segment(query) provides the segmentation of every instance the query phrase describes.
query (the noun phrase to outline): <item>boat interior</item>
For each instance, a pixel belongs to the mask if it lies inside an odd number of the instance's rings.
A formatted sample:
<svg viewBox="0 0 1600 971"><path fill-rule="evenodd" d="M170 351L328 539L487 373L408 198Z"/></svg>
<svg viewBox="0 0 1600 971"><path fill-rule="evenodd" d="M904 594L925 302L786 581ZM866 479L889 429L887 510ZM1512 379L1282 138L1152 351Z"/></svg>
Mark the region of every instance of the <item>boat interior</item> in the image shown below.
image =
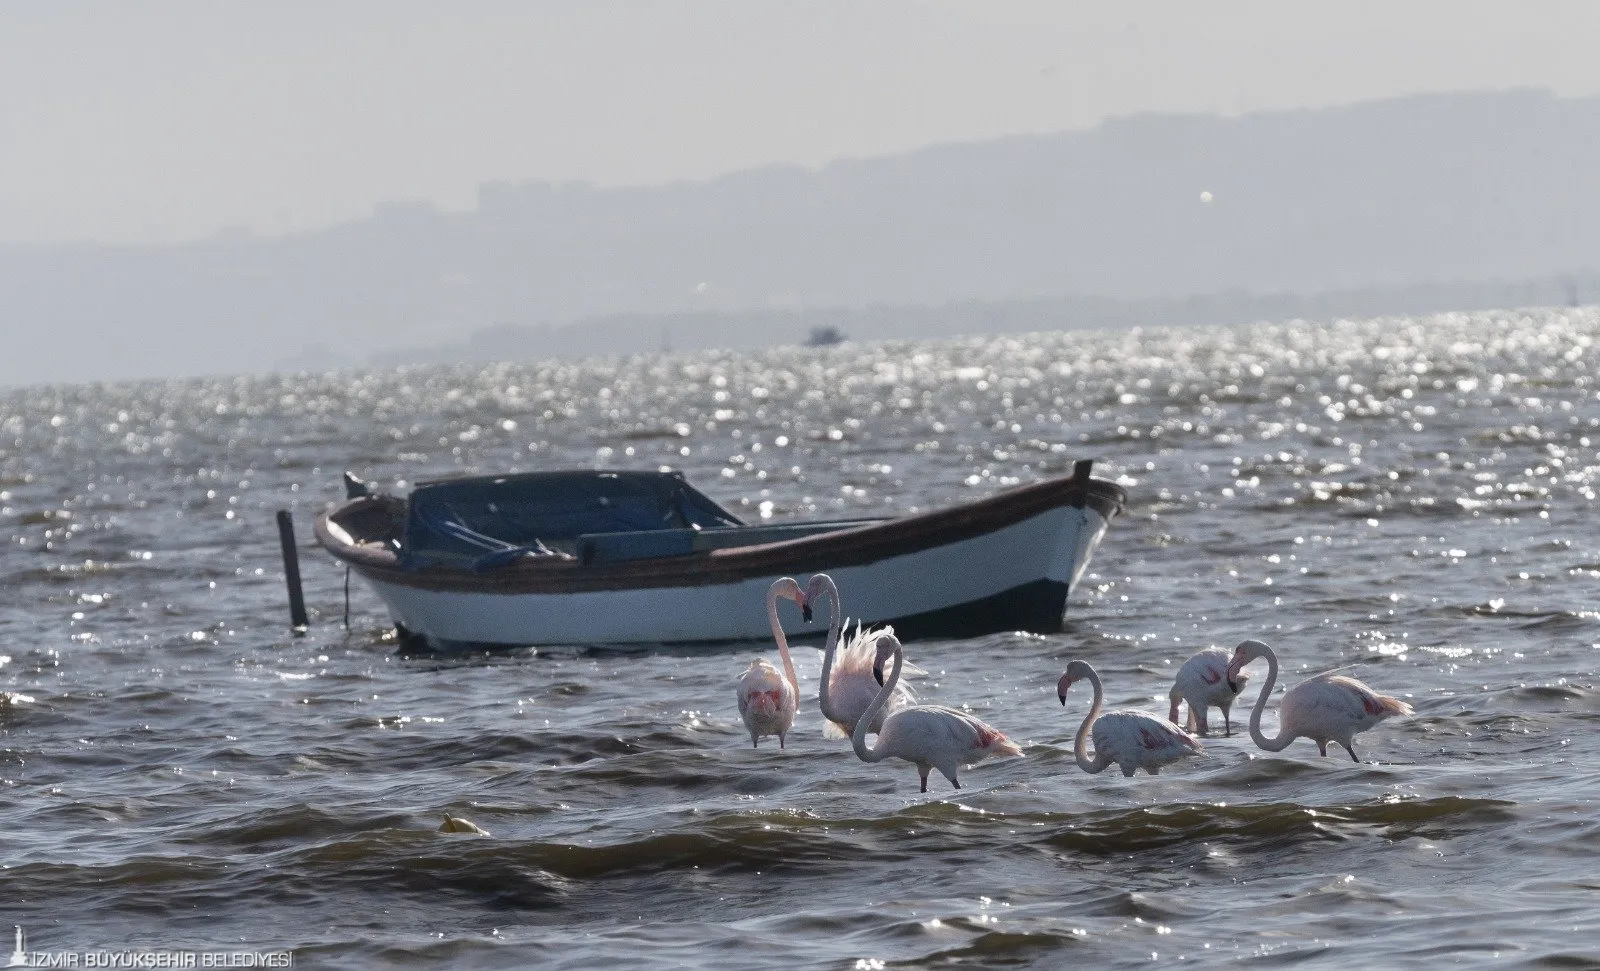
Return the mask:
<svg viewBox="0 0 1600 971"><path fill-rule="evenodd" d="M372 494L379 505L340 524L354 542L379 542L397 555L400 568L411 570L439 567L484 571L529 557L575 559L587 564L687 555L705 550L776 542L883 522L864 518L749 525L689 484L679 472L601 471L562 471L457 478L419 483L405 500Z"/></svg>

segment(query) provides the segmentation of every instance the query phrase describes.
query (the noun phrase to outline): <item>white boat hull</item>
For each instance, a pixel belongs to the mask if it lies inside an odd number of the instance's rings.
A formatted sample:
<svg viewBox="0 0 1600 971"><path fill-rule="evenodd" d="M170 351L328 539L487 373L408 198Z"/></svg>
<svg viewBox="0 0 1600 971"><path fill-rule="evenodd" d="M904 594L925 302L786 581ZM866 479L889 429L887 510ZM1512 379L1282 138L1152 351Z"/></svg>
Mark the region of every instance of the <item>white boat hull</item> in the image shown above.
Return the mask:
<svg viewBox="0 0 1600 971"><path fill-rule="evenodd" d="M772 636L766 612L766 592L779 573L726 583L547 593L432 590L367 577L398 626L433 643L646 646L650 645L762 640ZM1077 584L1109 523L1095 508L1060 506L986 534L867 563L827 569L842 591L844 612L867 623L917 624L920 617L935 623L942 612L951 619L951 637L973 626L962 618L963 611L1004 611L1011 592L1029 601L1028 611L1053 610L1057 626L1067 593ZM818 632L795 612L782 618L787 631L795 637ZM1040 619L1019 617L1015 629L1037 629ZM916 631L919 636L938 636L937 629Z"/></svg>

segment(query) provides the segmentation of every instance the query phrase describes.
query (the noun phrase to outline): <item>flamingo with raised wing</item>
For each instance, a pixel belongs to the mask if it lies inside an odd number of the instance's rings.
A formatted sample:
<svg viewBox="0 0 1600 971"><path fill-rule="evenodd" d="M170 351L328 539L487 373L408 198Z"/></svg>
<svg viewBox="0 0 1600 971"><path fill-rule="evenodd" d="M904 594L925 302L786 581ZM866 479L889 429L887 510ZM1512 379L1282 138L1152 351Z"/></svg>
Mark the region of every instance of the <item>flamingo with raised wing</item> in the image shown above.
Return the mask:
<svg viewBox="0 0 1600 971"><path fill-rule="evenodd" d="M893 633L880 633L877 640L873 673L882 684L868 711L856 723L851 739L857 756L870 764L893 756L913 763L918 769L922 792L927 792L928 773L936 767L958 790L961 786L956 775L959 768L992 756L1023 754L1021 748L997 730L967 712L939 705L909 705L884 714L876 743L870 750L865 742L871 722L881 714L897 687L904 663L903 646ZM887 681L882 680L882 665L892 657L894 663Z"/></svg>
<svg viewBox="0 0 1600 971"><path fill-rule="evenodd" d="M825 719L824 733L826 737L847 738L852 735L858 721L871 706L880 686L879 680L874 678L878 636L894 632L891 627L865 628L860 623L841 649L842 611L839 591L833 579L825 572L812 575L806 587L807 604L815 604L819 598L827 596L830 606L830 623L824 649L819 687L819 707ZM886 704L869 723L868 733L878 733L887 714L899 708L915 704L917 699L909 686L898 684Z"/></svg>
<svg viewBox="0 0 1600 971"><path fill-rule="evenodd" d="M1278 659L1270 646L1258 640L1243 641L1235 650L1228 670L1231 676L1237 676L1240 669L1253 660L1264 657L1268 663L1268 673L1252 712L1249 724L1250 737L1262 749L1274 752L1284 750L1296 737L1305 737L1317 742L1320 754L1327 756L1327 743L1334 740L1344 747L1354 761L1359 761L1353 750L1353 737L1392 716L1412 714L1412 706L1401 700L1378 692L1359 680L1330 671L1304 680L1286 691L1279 704L1279 733L1269 740L1260 729L1261 718L1279 671Z"/></svg>
<svg viewBox="0 0 1600 971"><path fill-rule="evenodd" d="M783 577L774 582L768 590L767 607L770 623L784 669L782 674L764 658L754 659L741 677L736 692L740 715L751 736L753 747L759 747L759 737L777 736L782 749L795 719L799 695L798 680L778 613L777 603L780 598L792 600L800 605L806 618L810 620L810 608L804 592L793 578Z"/></svg>
<svg viewBox="0 0 1600 971"><path fill-rule="evenodd" d="M1203 754L1203 747L1199 739L1154 715L1139 711L1119 710L1101 714L1104 696L1102 682L1093 667L1084 660L1072 660L1058 682L1058 698L1064 707L1069 687L1079 680L1088 680L1093 688L1092 704L1077 733L1075 741L1075 758L1080 768L1091 774L1099 773L1112 763L1116 763L1126 777L1132 777L1140 767L1155 776L1164 766L1180 759ZM1087 753L1086 740L1092 735L1096 754L1091 758Z"/></svg>
<svg viewBox="0 0 1600 971"><path fill-rule="evenodd" d="M1220 648L1209 648L1193 655L1180 666L1169 694L1171 703L1169 719L1174 725L1181 725L1178 714L1181 701L1189 705L1185 728L1192 733L1209 735L1208 708L1219 707L1225 716L1225 736L1231 736L1231 706L1242 691L1249 675L1229 673L1230 653Z"/></svg>

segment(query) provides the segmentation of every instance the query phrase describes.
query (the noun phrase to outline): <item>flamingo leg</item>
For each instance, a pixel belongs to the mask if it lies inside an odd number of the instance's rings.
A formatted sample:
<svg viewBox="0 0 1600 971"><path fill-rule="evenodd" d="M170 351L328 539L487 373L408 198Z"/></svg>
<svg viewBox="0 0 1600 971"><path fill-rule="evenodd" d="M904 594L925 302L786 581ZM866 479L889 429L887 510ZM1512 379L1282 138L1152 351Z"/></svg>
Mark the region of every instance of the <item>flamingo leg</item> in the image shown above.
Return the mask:
<svg viewBox="0 0 1600 971"><path fill-rule="evenodd" d="M1352 745L1348 743L1341 743L1346 750L1350 755L1353 761L1359 762L1360 761L1354 752Z"/></svg>
<svg viewBox="0 0 1600 971"><path fill-rule="evenodd" d="M1207 709L1203 706L1198 709L1191 708L1191 711L1194 716L1194 721L1200 735L1209 735L1209 729L1207 713Z"/></svg>
<svg viewBox="0 0 1600 971"><path fill-rule="evenodd" d="M928 781L929 769L918 765L920 784L920 791L924 793L928 791L927 787Z"/></svg>

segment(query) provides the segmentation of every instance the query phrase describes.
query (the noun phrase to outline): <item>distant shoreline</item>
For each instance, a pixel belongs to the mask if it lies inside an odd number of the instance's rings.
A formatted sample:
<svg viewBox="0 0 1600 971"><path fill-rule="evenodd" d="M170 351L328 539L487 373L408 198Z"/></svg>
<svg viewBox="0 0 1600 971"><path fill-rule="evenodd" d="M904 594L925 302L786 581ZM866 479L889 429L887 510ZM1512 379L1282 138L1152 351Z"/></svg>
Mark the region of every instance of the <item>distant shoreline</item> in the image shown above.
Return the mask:
<svg viewBox="0 0 1600 971"><path fill-rule="evenodd" d="M839 331L844 342L939 338L1061 330L1098 330L1143 327L1233 325L1294 320L1323 320L1600 303L1600 272L1589 271L1522 281L1495 281L1358 288L1312 294L1279 294L1236 291L1169 298L1129 299L1089 296L1068 296L996 301L955 301L937 306L886 306L597 316L558 326L505 324L477 329L457 343L380 350L349 366L388 366L576 358L612 354L754 349L810 343L808 335L830 328ZM275 370L300 370L330 367L311 356L281 362Z"/></svg>

